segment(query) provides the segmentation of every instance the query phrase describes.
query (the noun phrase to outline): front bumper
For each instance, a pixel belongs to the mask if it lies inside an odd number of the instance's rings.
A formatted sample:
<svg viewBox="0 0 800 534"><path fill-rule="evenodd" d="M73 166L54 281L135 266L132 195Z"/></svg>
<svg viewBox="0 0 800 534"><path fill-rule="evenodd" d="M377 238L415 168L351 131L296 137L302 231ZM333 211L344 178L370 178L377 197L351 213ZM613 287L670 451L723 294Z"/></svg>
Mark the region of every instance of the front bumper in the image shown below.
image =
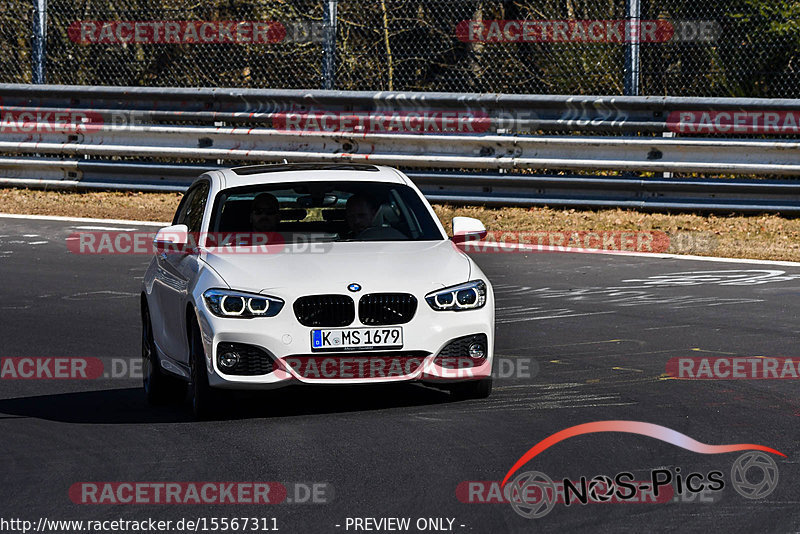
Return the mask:
<svg viewBox="0 0 800 534"><path fill-rule="evenodd" d="M421 298L416 314L410 322L403 324L403 349L314 353L311 349L311 327L305 327L298 322L289 302L276 317L251 319L223 318L213 315L201 298L196 309L203 339L209 383L212 387L228 389L272 389L294 384L331 384L344 385L420 381L437 384L478 379L491 374L494 349L494 298L489 290L485 307L476 310L436 312ZM251 375L227 374L220 369L217 360L217 351L221 343L240 343L255 346L267 352L274 362L273 370L267 374ZM464 358L437 359L437 355L453 340L474 335L485 335L485 358L470 361ZM360 323L357 317L348 328L369 327Z"/></svg>

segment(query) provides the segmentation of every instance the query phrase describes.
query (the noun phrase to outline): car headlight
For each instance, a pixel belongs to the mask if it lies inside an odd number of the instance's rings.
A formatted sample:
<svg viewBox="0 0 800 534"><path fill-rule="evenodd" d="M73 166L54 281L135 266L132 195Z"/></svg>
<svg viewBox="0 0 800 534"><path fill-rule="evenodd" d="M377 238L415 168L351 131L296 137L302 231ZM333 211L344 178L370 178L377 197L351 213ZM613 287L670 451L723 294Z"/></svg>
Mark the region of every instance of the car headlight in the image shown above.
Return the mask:
<svg viewBox="0 0 800 534"><path fill-rule="evenodd" d="M222 317L237 317L242 318L265 317L272 317L278 314L284 305L284 301L278 298L257 294L221 289L209 289L203 294L206 304L215 315Z"/></svg>
<svg viewBox="0 0 800 534"><path fill-rule="evenodd" d="M475 280L466 283L438 290L427 295L425 299L432 309L439 311L459 311L482 308L486 302L486 284L481 280Z"/></svg>

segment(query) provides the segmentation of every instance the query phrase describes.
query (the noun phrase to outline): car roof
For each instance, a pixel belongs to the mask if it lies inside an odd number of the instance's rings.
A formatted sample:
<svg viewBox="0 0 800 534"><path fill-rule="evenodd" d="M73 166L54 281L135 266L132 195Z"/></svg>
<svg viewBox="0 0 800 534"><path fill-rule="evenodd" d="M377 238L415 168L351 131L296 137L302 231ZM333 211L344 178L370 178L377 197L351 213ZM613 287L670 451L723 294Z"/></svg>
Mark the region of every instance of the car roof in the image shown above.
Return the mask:
<svg viewBox="0 0 800 534"><path fill-rule="evenodd" d="M254 165L220 170L218 176L220 180L220 189L261 184L292 182L321 181L365 181L399 183L405 183L404 177L396 170L390 167L350 163L285 163L287 164Z"/></svg>

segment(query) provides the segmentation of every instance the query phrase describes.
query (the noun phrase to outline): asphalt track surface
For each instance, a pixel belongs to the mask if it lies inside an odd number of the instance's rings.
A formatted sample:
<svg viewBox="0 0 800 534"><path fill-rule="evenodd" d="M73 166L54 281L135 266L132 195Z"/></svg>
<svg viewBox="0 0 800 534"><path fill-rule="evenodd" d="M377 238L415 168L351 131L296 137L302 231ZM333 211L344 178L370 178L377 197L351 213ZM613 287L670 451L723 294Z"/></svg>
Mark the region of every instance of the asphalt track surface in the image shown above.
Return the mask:
<svg viewBox="0 0 800 534"><path fill-rule="evenodd" d="M411 533L418 518L451 518L454 532L609 531L797 532L800 528L800 406L797 380L675 380L664 377L669 358L692 356L799 357L800 267L565 253L475 255L497 289L497 356L513 361L532 360L535 376L496 379L494 394L485 401L452 401L447 393L419 386L281 390L231 401L228 419L194 423L183 405L154 409L145 404L138 378L102 378L95 380L0 380L1 518L85 520L274 517L281 532L357 532L347 518L411 517ZM69 253L64 239L80 227L128 228L132 225L0 219L0 357L62 356L136 360L140 354L138 293L146 256L88 256ZM777 488L764 499L747 500L730 487L731 467L739 453L699 454L648 436L615 432L576 436L547 449L519 471L540 471L555 480L629 471L644 481L653 469L681 467L681 473L723 471L726 487L709 498L653 503L557 504L547 516L532 520L521 516L507 503L460 503L455 491L461 481L500 481L515 462L537 442L570 426L601 420L630 420L660 424L706 444L756 443L775 448L788 457L773 456L780 472ZM328 502L315 504L233 505L74 504L68 496L69 486L81 481L274 481L290 486L297 482L327 484Z"/></svg>

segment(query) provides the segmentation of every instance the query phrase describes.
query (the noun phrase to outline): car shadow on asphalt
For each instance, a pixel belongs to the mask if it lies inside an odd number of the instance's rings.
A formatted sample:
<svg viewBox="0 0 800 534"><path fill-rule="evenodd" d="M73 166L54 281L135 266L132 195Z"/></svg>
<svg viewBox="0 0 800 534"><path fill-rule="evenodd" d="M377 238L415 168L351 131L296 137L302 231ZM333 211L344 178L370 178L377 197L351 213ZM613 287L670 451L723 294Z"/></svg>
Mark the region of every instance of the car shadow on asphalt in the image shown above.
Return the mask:
<svg viewBox="0 0 800 534"><path fill-rule="evenodd" d="M261 418L277 418L324 414L362 412L448 403L454 399L445 391L414 384L391 384L385 385L289 387L267 392L225 392L220 400L220 408L213 419L226 420ZM194 421L188 401L160 406L151 406L146 403L142 388L124 388L34 396L0 400L0 418L28 417L69 423L92 424L128 424L189 422Z"/></svg>

